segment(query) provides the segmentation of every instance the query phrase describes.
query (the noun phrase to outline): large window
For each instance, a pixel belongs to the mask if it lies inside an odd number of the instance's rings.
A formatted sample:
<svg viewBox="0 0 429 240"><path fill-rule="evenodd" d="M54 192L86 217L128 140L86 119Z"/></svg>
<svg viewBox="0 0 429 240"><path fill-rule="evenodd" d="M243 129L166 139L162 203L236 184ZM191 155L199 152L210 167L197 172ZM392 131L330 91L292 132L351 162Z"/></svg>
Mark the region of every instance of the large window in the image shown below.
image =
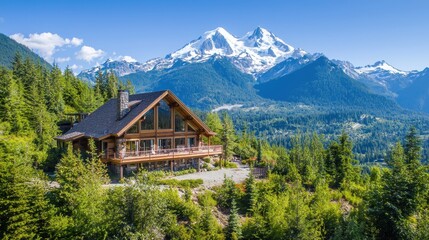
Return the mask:
<svg viewBox="0 0 429 240"><path fill-rule="evenodd" d="M176 138L175 141L175 148L185 148L185 138Z"/></svg>
<svg viewBox="0 0 429 240"><path fill-rule="evenodd" d="M188 132L196 132L194 128L190 125L188 123Z"/></svg>
<svg viewBox="0 0 429 240"><path fill-rule="evenodd" d="M136 123L137 124L132 125L127 131L128 134L133 133L138 133L138 124Z"/></svg>
<svg viewBox="0 0 429 240"><path fill-rule="evenodd" d="M196 145L195 146L196 142L194 137L191 138L188 138L188 147L195 147Z"/></svg>
<svg viewBox="0 0 429 240"><path fill-rule="evenodd" d="M185 130L185 121L183 117L180 113L176 112L175 113L175 132L184 132Z"/></svg>
<svg viewBox="0 0 429 240"><path fill-rule="evenodd" d="M140 143L140 151L153 151L154 149L154 140L152 139L149 139L145 140L141 140Z"/></svg>
<svg viewBox="0 0 429 240"><path fill-rule="evenodd" d="M126 141L126 152L135 152L137 149L137 141Z"/></svg>
<svg viewBox="0 0 429 240"><path fill-rule="evenodd" d="M158 129L171 129L171 112L170 108L167 103L163 100L161 100L158 109Z"/></svg>
<svg viewBox="0 0 429 240"><path fill-rule="evenodd" d="M150 109L143 117L141 123L141 130L154 130L154 109Z"/></svg>
<svg viewBox="0 0 429 240"><path fill-rule="evenodd" d="M172 142L171 138L168 138L164 139L158 139L158 148L161 149L171 149L171 146Z"/></svg>

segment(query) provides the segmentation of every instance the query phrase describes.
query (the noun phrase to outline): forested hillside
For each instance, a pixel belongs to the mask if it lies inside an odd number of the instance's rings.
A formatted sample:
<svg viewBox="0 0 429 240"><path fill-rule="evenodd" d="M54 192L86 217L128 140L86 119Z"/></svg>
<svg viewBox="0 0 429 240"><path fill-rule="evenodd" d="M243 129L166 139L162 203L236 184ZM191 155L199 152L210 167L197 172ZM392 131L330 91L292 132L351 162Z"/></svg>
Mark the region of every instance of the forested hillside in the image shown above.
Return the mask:
<svg viewBox="0 0 429 240"><path fill-rule="evenodd" d="M429 112L429 68L427 68L421 72L418 77L416 77L410 85L403 89L398 92L399 95L397 100L400 105L406 108L411 109L416 111Z"/></svg>
<svg viewBox="0 0 429 240"><path fill-rule="evenodd" d="M169 70L154 70L147 72L140 72L127 75L121 78L123 81L130 80L136 87L136 91L152 91L170 89L184 101L190 107L206 110L225 104L236 103L254 103L259 101L263 101L256 93L253 87L254 79L249 75L241 72L227 60L222 58L214 58L209 61L202 63L191 64L179 61L176 62L174 67Z"/></svg>
<svg viewBox="0 0 429 240"><path fill-rule="evenodd" d="M256 179L252 174L242 183L237 184L226 177L222 185L211 189L200 188L200 180L179 180L165 179L171 173L161 172L141 172L124 180L125 185L110 187L103 185L109 182L106 167L100 160L95 150L93 141L89 141L91 147L88 152L73 152L70 145L66 152L58 151L50 138L58 131L54 123L65 112L78 110L91 110L114 93L115 83L114 75L98 75L95 88L82 83L75 88L67 83L77 81L67 70L63 74L55 68L50 72L17 58L12 71L3 69L0 76L3 88L0 95L2 116L0 133L0 233L1 239L77 239L309 239L427 239L429 223L429 178L427 165L421 163L421 138L414 127L409 130L405 139L390 149L386 160L387 166L359 167L352 151L353 144L345 132L330 141L317 134L299 134L294 137L289 148L270 144L266 141L256 138L254 133L245 127L237 133L231 118L225 112L221 117L215 113L206 114L204 120L217 134L212 140L212 144L223 144L224 150L222 158L214 164L220 167L233 167L231 160L233 155L241 156L242 164L270 169L267 179ZM49 79L51 86L60 86L55 99L42 94L31 108L26 107L29 101L25 94L51 88L39 83ZM22 113L11 110L9 103L17 104ZM50 165L56 174L48 177L43 169L49 170ZM26 75L38 83L25 85ZM81 108L82 100L94 103ZM19 93L25 100L21 101L14 93ZM79 96L87 91L89 98Z"/></svg>
<svg viewBox="0 0 429 240"><path fill-rule="evenodd" d="M18 53L24 58L29 58L31 61L36 62L43 66L47 68L51 68L51 65L42 58L36 54L31 50L25 46L19 43L5 35L1 33L0 34L0 66L4 66L10 69L12 68L14 58L16 54L17 53Z"/></svg>
<svg viewBox="0 0 429 240"><path fill-rule="evenodd" d="M275 100L293 102L302 102L307 104L340 107L342 106L347 107L371 109L388 110L397 110L399 109L393 101L389 100L382 96L370 93L368 88L364 85L348 76L335 64L325 57L322 56L313 62L292 73L256 86L259 90L259 94L263 97Z"/></svg>
<svg viewBox="0 0 429 240"><path fill-rule="evenodd" d="M42 167L52 168L50 161L59 161L49 157L49 151L54 150L56 145L54 138L60 134L58 126L61 120L65 120L65 114L72 113L90 113L109 99L116 96L119 87L133 91L132 86L122 86L114 74L100 74L97 78L97 83L94 87L76 78L71 70L67 69L63 72L56 66L50 69L46 68L42 65L33 63L30 59L24 59L18 53L13 60L12 71L0 66L0 128L3 136L17 136L16 141L25 143L30 151L28 156ZM4 137L3 141L9 141L8 137Z"/></svg>

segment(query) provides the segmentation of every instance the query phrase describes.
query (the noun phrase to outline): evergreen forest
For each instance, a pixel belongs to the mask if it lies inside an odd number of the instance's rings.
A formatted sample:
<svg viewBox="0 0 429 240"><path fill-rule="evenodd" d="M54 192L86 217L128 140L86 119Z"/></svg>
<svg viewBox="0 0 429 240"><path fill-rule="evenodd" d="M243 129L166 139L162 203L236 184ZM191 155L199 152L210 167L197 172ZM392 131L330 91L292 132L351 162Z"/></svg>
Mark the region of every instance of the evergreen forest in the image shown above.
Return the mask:
<svg viewBox="0 0 429 240"><path fill-rule="evenodd" d="M112 73L98 73L94 85L78 80L69 68L62 72L58 67L47 68L17 54L10 69L0 68L0 239L7 239L312 239L429 239L429 169L427 164L425 140L421 128L398 126L391 122L390 133L401 132L391 139L395 144L383 144L383 136L377 139L383 159L382 163L363 164L352 137L344 128L334 129L335 134L326 137L309 128L290 135L287 139L277 139L266 132L256 129L251 119L246 123L246 114L210 113L199 112L206 123L217 135L211 140L213 144L223 144L223 155L217 163L217 167L234 167L233 158L238 155L243 163L253 168L264 168L268 170L267 177L259 178L250 173L244 183L237 183L226 177L222 185L207 189L201 187L201 181L164 179L171 173L141 171L112 187L106 167L101 161L92 140L89 152L74 152L70 145L65 149L58 148L54 138L61 133L60 126L70 113L89 113L117 94L117 89L126 89L133 94L134 88L130 81L121 81ZM284 119L261 119L259 127L268 129L276 124L288 124L296 127L300 122L298 116ZM356 121L377 121L370 116L362 118L362 114L356 114ZM331 122L341 114L326 116Z"/></svg>

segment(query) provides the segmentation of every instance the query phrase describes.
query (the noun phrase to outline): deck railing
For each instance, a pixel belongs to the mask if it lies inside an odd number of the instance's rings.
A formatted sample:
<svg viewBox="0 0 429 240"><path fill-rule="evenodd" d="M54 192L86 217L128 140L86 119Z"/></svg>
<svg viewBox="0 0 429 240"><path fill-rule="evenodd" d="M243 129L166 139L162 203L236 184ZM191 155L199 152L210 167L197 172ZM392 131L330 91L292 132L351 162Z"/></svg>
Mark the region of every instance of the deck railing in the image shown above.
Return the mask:
<svg viewBox="0 0 429 240"><path fill-rule="evenodd" d="M160 157L173 157L171 158L179 157L183 157L187 155L201 155L208 154L206 155L222 154L222 145L213 145L211 146L189 147L182 147L170 149L147 150L145 151L128 151L114 154L114 158L124 160L128 159L141 158L146 158L148 159Z"/></svg>

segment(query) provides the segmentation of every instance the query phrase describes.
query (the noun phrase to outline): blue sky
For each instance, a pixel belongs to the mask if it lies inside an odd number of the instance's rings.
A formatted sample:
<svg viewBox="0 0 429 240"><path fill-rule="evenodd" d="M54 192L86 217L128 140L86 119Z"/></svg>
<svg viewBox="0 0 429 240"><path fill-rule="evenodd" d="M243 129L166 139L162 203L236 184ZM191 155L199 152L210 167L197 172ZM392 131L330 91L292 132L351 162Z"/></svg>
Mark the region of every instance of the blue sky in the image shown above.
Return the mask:
<svg viewBox="0 0 429 240"><path fill-rule="evenodd" d="M309 52L321 52L331 58L351 61L355 66L371 64L379 60L385 60L392 65L403 70L421 70L429 65L429 19L428 15L429 1L365 0L360 1L338 0L302 0L298 1L246 0L195 1L190 0L148 1L88 1L54 1L48 0L40 1L2 0L0 4L0 32L24 41L51 62L55 59L61 66L74 65L76 71L101 63L109 57L114 58L129 56L141 62L156 57L162 57L171 52L176 50L205 32L220 26L237 36L241 36L259 26L266 28L292 46L301 48Z"/></svg>

